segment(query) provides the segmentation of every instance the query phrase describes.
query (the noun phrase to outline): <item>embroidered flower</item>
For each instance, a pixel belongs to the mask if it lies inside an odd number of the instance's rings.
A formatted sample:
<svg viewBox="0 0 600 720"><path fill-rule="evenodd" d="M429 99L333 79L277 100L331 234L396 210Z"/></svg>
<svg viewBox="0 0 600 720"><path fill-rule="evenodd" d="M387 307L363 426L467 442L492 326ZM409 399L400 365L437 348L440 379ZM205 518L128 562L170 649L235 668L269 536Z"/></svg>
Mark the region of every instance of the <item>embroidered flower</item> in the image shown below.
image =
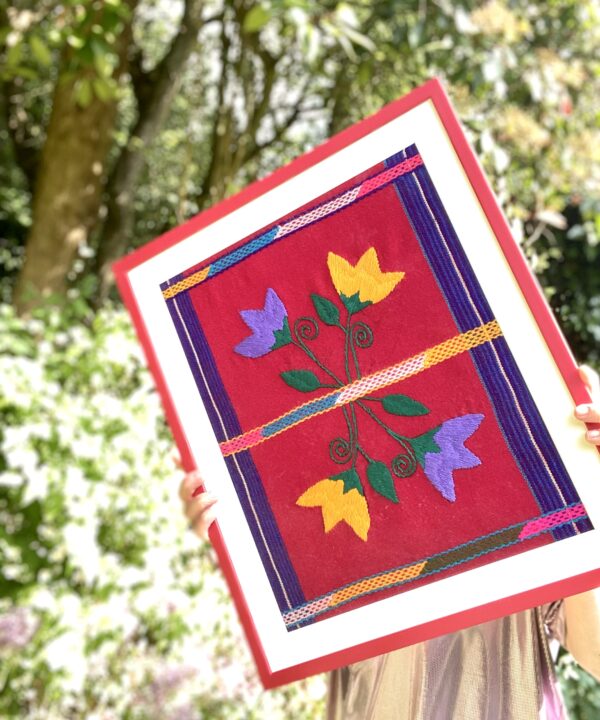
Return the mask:
<svg viewBox="0 0 600 720"><path fill-rule="evenodd" d="M386 298L403 278L405 274L404 272L381 272L375 248L370 247L361 257L354 267L347 260L331 252L328 255L328 266L333 283L342 301L351 313L356 312L369 305L377 303Z"/></svg>
<svg viewBox="0 0 600 720"><path fill-rule="evenodd" d="M483 414L468 414L447 420L440 426L422 435L412 439L411 443L418 461L422 466L426 476L443 497L452 502L456 500L453 471L457 469L468 469L478 466L481 462L478 457L464 446L464 442L477 430L483 419Z"/></svg>
<svg viewBox="0 0 600 720"><path fill-rule="evenodd" d="M352 469L318 482L303 493L297 500L297 505L304 507L321 507L325 532L329 532L341 521L346 522L361 540L366 541L370 525L370 517L366 500L356 471Z"/></svg>
<svg viewBox="0 0 600 720"><path fill-rule="evenodd" d="M263 309L255 309L241 310L240 314L243 320L252 331L252 335L248 336L234 348L237 353L250 358L258 358L291 342L291 338L286 309L279 297L272 288L268 288Z"/></svg>

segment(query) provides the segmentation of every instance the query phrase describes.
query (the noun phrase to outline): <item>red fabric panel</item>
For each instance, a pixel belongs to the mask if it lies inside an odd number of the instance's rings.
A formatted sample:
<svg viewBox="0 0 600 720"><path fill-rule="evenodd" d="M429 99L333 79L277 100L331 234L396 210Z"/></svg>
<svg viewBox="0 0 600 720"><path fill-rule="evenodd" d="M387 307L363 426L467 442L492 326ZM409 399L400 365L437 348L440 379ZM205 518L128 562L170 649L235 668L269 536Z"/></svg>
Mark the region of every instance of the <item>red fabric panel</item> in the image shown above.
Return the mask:
<svg viewBox="0 0 600 720"><path fill-rule="evenodd" d="M309 486L350 466L335 465L328 456L328 441L347 432L342 413L338 408L312 419L250 450L266 489L289 554L308 599L367 575L426 557L492 531L537 516L540 512L506 445L468 352L462 354L386 390L410 395L430 408L430 415L405 418L379 413L400 433L413 436L437 426L445 420L467 413L482 413L486 418L465 445L482 460L480 467L455 471L456 503L448 502L432 487L420 468L409 478L395 480L400 503L396 505L364 486L372 524L365 543L343 522L325 535L320 508L298 508L295 501ZM405 271L405 277L387 299L362 311L355 317L369 323L375 336L372 347L358 351L363 375L373 372L417 353L458 333L457 328L396 198L391 186L334 215L285 238L191 290L191 296L225 386L245 432L272 419L319 393L301 393L286 385L278 376L283 370L310 369L326 380L299 349L290 345L257 359L245 358L232 350L249 332L238 311L263 307L266 289L272 287L286 306L291 321L304 315L316 316L309 294L316 292L340 305L326 266L330 250L354 264L369 247L376 247L382 271ZM343 335L338 328L321 325L321 334L309 347L342 378L344 374ZM360 443L378 460L389 461L400 449L369 417L359 413ZM360 476L367 477L363 459L357 464Z"/></svg>

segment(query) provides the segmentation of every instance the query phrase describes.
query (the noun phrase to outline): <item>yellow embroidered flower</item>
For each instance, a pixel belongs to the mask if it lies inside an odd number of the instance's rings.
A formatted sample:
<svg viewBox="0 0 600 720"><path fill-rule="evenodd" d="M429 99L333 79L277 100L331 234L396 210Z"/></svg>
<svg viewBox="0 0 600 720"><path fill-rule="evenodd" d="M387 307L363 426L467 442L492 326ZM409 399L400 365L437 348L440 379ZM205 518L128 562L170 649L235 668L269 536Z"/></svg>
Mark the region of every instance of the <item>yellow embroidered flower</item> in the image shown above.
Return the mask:
<svg viewBox="0 0 600 720"><path fill-rule="evenodd" d="M405 272L381 272L375 248L370 247L361 257L354 267L347 260L331 252L328 255L328 266L333 283L342 300L350 312L355 312L372 303L378 303L387 297L404 277Z"/></svg>
<svg viewBox="0 0 600 720"><path fill-rule="evenodd" d="M346 491L344 479L324 479L309 488L297 500L298 505L304 507L321 507L325 532L329 532L341 521L345 521L363 541L367 541L367 536L370 525L370 517L366 501L364 496L356 486Z"/></svg>

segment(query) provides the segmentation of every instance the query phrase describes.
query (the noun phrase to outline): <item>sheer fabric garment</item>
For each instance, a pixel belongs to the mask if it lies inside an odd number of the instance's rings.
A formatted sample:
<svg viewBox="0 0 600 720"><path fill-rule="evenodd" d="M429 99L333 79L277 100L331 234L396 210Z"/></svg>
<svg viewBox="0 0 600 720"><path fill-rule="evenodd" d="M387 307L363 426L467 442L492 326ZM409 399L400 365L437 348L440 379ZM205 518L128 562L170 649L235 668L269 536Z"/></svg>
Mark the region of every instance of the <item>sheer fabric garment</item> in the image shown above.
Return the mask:
<svg viewBox="0 0 600 720"><path fill-rule="evenodd" d="M562 720L567 718L558 687L549 647L549 635L564 644L565 625L563 603L558 602L509 616L337 670L331 674L328 703L328 720Z"/></svg>

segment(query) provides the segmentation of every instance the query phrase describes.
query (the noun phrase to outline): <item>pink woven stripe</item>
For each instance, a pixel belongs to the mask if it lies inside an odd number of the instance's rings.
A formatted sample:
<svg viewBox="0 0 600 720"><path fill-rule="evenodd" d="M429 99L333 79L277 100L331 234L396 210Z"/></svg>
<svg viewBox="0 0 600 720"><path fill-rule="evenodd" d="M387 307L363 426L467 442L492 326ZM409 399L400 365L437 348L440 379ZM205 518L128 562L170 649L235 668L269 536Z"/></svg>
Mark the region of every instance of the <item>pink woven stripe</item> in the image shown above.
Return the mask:
<svg viewBox="0 0 600 720"><path fill-rule="evenodd" d="M342 390L339 397L336 402L336 405L344 404L361 397L372 391L392 384L408 376L416 373L423 369L425 360L425 353L400 363L394 366L375 373L360 380L354 382Z"/></svg>
<svg viewBox="0 0 600 720"><path fill-rule="evenodd" d="M355 200L359 191L359 186L349 190L330 201L312 210L281 225L275 237L279 238L302 227L341 209Z"/></svg>
<svg viewBox="0 0 600 720"><path fill-rule="evenodd" d="M412 171L417 167L424 164L420 155L416 155L369 179L365 181L361 186L357 197L360 197L392 181L398 177Z"/></svg>
<svg viewBox="0 0 600 720"><path fill-rule="evenodd" d="M262 433L261 428L259 428L224 442L220 445L223 455L227 455L236 453L253 446L262 440Z"/></svg>
<svg viewBox="0 0 600 720"><path fill-rule="evenodd" d="M286 625L291 625L313 615L315 613L328 607L332 593L331 593L326 596L316 600L295 610L290 611L283 613L283 618Z"/></svg>
<svg viewBox="0 0 600 720"><path fill-rule="evenodd" d="M532 521L526 524L519 535L519 539L524 539L531 536L552 528L556 526L587 515L586 511L583 504L578 504L572 507L562 509L544 517Z"/></svg>

